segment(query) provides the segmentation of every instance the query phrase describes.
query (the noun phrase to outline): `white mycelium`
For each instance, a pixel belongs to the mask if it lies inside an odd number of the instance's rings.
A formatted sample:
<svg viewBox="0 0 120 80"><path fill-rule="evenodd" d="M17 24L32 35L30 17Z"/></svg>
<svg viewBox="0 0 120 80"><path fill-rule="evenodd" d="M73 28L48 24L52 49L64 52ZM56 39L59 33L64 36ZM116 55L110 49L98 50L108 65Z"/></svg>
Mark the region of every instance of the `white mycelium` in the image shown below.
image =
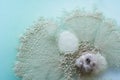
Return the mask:
<svg viewBox="0 0 120 80"><path fill-rule="evenodd" d="M64 56L61 62L61 69L63 69L66 79L68 80L72 79L73 75L79 76L80 79L82 77L87 78L83 76L86 76L97 75L104 71L107 67L107 62L105 58L100 54L98 49L96 49L90 42L84 41L86 42L81 42L79 46L79 49L75 52L73 53L75 54L66 54L62 55Z"/></svg>
<svg viewBox="0 0 120 80"><path fill-rule="evenodd" d="M83 53L80 57L76 59L75 64L79 69L81 73L87 74L90 73L97 74L106 69L107 65L107 63L105 59L102 55L98 53L94 54L89 52L83 52Z"/></svg>
<svg viewBox="0 0 120 80"><path fill-rule="evenodd" d="M61 32L59 37L58 40L58 44L60 51L61 52L65 54L65 58L62 63L65 62L64 64L66 65L61 65L64 67L65 70L65 68L64 66L69 66L67 67L66 67L67 70L68 68L68 72L69 74L69 71L68 67L75 68L76 65L78 69L75 70L79 70L80 74L97 74L101 72L106 68L107 64L107 63L104 57L97 51L95 52L94 50L94 54L92 51L95 49L94 46L90 45L90 43L88 42L84 42L79 44L82 46L79 46L78 38L72 33L68 31L64 31L62 32ZM69 76L70 79L70 76L69 75L66 76L68 77ZM75 54L70 54L73 53ZM90 52L87 52L88 51ZM72 65L74 66L71 66Z"/></svg>
<svg viewBox="0 0 120 80"><path fill-rule="evenodd" d="M105 80L98 77L99 75L98 73L104 70L107 65L109 69L109 67L120 68L120 32L118 28L117 30L117 26L114 22L107 19L100 13L98 12L88 12L76 10L70 13L69 13L64 16L63 17L59 23L60 27L55 23L51 21L46 20L42 18L35 24L34 24L32 28L28 29L26 33L21 37L21 43L18 51L19 53L17 57L17 61L15 67L15 71L16 75L22 78L22 80ZM96 76L93 74L98 74L98 76ZM92 73L93 75L94 76L90 76ZM63 30L63 32L60 31ZM57 40L56 38L57 35Z"/></svg>
<svg viewBox="0 0 120 80"><path fill-rule="evenodd" d="M60 33L58 40L58 44L60 51L67 54L68 53L74 53L77 49L78 51L79 43L77 37L72 33L68 31L62 31L64 32Z"/></svg>

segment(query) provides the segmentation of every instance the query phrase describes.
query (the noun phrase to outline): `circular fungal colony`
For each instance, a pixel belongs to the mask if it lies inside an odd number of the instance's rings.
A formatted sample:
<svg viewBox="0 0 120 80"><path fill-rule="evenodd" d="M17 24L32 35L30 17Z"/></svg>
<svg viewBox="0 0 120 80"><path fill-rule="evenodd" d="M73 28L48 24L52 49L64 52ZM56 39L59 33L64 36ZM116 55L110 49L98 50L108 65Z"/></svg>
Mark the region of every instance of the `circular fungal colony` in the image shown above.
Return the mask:
<svg viewBox="0 0 120 80"><path fill-rule="evenodd" d="M115 22L114 20L105 18L100 12L88 12L77 10L67 13L56 22L51 20L47 20L43 18L40 18L32 27L27 29L26 33L23 34L20 39L20 43L18 51L17 59L14 70L15 70L16 75L22 79L23 80L98 80L102 80L99 76L107 70L107 69L112 68L116 69L120 67L120 30L118 26Z"/></svg>

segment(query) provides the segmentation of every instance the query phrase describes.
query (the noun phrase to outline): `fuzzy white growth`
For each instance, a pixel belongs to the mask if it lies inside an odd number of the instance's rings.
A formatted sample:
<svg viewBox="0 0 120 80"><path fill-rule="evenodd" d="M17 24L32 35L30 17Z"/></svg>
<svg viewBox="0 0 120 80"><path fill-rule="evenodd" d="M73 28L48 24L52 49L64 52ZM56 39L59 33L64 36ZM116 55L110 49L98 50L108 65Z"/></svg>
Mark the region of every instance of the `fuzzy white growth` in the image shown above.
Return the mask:
<svg viewBox="0 0 120 80"><path fill-rule="evenodd" d="M81 56L77 59L76 60L75 65L80 68L81 72L84 73L90 73L97 74L106 69L107 65L107 63L105 59L101 54L97 53L98 54L93 54L86 52L84 52L82 56Z"/></svg>
<svg viewBox="0 0 120 80"><path fill-rule="evenodd" d="M68 54L69 53L74 53L77 49L78 51L79 43L78 38L72 33L68 31L65 31L61 33L58 39L58 45L61 52Z"/></svg>

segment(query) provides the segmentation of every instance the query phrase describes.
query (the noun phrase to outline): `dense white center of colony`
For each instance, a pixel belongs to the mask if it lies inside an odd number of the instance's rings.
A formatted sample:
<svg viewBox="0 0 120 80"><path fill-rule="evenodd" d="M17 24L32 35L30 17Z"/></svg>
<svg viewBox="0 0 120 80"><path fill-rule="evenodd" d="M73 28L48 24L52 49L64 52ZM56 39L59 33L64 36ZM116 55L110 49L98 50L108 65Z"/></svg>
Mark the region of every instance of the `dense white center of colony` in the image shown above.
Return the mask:
<svg viewBox="0 0 120 80"><path fill-rule="evenodd" d="M78 68L79 67L82 73L91 73L91 72L96 74L102 71L106 68L107 64L106 60L105 59L101 54L97 53L95 54L87 52L84 52L77 60L76 58L75 64Z"/></svg>
<svg viewBox="0 0 120 80"><path fill-rule="evenodd" d="M60 33L58 40L58 44L60 51L67 54L68 53L74 53L77 49L78 51L79 43L78 38L72 33L68 31L62 31L64 32Z"/></svg>

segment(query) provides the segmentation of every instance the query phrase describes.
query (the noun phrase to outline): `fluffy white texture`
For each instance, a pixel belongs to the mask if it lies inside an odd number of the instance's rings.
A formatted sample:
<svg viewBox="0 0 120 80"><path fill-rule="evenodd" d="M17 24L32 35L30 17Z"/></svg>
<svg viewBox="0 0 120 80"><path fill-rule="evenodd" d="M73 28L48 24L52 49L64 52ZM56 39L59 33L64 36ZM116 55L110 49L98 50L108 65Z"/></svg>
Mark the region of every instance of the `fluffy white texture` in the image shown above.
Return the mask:
<svg viewBox="0 0 120 80"><path fill-rule="evenodd" d="M79 43L78 38L72 33L68 31L64 31L61 33L60 34L58 41L58 45L61 53L62 52L67 54L70 53L74 53L77 49L78 51Z"/></svg>
<svg viewBox="0 0 120 80"><path fill-rule="evenodd" d="M100 73L100 72L105 70L107 66L107 64L106 60L101 54L97 53L98 54L93 54L86 52L84 52L82 56L81 56L77 59L76 60L76 64L75 62L76 66L77 66L82 69L82 71L86 73L91 72L91 69L93 74L97 74ZM88 64L86 61L88 58L90 62Z"/></svg>

